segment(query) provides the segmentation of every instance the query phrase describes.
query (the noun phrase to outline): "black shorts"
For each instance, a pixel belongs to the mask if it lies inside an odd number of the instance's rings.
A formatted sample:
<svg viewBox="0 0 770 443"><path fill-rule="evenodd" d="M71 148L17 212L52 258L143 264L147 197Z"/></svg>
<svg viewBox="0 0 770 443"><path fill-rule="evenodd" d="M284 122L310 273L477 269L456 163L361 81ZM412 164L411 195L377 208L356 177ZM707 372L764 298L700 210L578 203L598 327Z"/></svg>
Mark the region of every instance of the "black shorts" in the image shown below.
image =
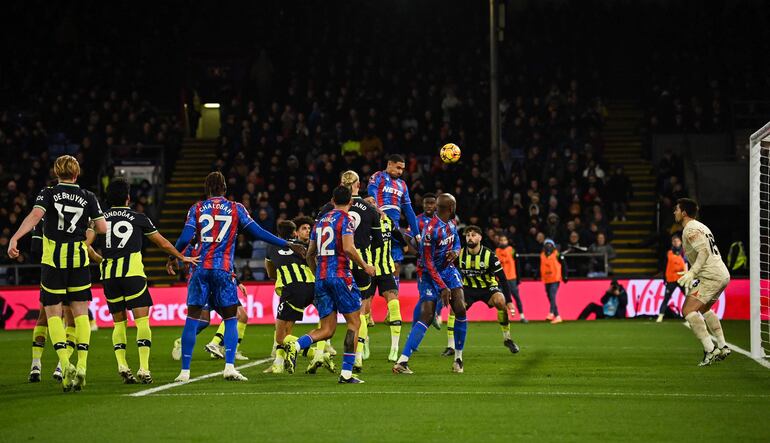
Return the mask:
<svg viewBox="0 0 770 443"><path fill-rule="evenodd" d="M351 271L356 285L362 293L368 290L372 285L372 277L366 273L363 269L358 268Z"/></svg>
<svg viewBox="0 0 770 443"><path fill-rule="evenodd" d="M314 300L314 283L295 282L287 285L282 288L276 318L285 321L297 321L302 320L305 308L312 304Z"/></svg>
<svg viewBox="0 0 770 443"><path fill-rule="evenodd" d="M393 274L388 274L376 276L371 278L371 286L365 291L362 290L362 298L365 299L371 298L377 291L381 297L385 292L392 291L398 292L398 285Z"/></svg>
<svg viewBox="0 0 770 443"><path fill-rule="evenodd" d="M48 265L42 265L41 272L40 302L45 306L49 306L56 305L60 303L67 305L74 301L92 301L91 286L91 275L88 267L62 269L53 267Z"/></svg>
<svg viewBox="0 0 770 443"><path fill-rule="evenodd" d="M111 278L103 280L104 293L110 313L116 313L142 307L148 307L153 305L152 299L149 292L146 279L140 276L128 277Z"/></svg>
<svg viewBox="0 0 770 443"><path fill-rule="evenodd" d="M504 293L498 286L494 286L486 288L475 288L464 286L463 288L465 304L468 308L477 302L482 301L488 306L490 306L492 296L496 293Z"/></svg>

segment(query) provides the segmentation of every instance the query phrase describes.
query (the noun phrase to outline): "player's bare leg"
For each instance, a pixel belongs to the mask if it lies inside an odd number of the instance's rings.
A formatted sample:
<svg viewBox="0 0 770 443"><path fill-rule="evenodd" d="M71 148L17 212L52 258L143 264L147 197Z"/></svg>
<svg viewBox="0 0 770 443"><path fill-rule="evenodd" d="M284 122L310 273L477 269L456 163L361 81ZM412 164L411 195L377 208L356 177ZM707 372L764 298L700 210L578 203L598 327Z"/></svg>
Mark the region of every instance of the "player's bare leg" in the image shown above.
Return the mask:
<svg viewBox="0 0 770 443"><path fill-rule="evenodd" d="M704 350L704 354L703 358L698 366L708 366L722 353L711 340L703 314L708 307L699 300L693 296L688 295L682 307L682 312L685 318L694 334L701 342Z"/></svg>
<svg viewBox="0 0 770 443"><path fill-rule="evenodd" d="M504 295L500 292L497 292L490 298L489 307L497 309L498 317L498 322L501 328L504 340L504 346L509 349L511 353L515 354L519 352L519 348L512 339L510 332L509 305L511 305L510 309L512 309L512 304L510 303L506 304Z"/></svg>

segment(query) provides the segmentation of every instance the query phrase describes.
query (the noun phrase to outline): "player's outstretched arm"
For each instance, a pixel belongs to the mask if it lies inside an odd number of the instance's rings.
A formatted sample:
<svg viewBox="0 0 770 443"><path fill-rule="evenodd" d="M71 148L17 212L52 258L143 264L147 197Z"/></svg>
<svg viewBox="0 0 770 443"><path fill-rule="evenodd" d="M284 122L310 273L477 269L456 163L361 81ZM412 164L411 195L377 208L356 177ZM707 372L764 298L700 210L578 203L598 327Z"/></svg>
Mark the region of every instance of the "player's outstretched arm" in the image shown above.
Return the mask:
<svg viewBox="0 0 770 443"><path fill-rule="evenodd" d="M9 241L8 252L9 257L13 259L17 258L19 255L19 251L17 247L18 241L20 239L25 235L33 230L45 214L44 210L36 206L23 221L19 228Z"/></svg>
<svg viewBox="0 0 770 443"><path fill-rule="evenodd" d="M200 257L188 257L179 252L179 249L173 245L157 231L146 236L154 244L171 256L188 264L198 264Z"/></svg>
<svg viewBox="0 0 770 443"><path fill-rule="evenodd" d="M412 207L411 202L408 201L402 204L402 209L405 215L409 225L412 232L415 233L414 237L419 239L420 235L419 225L417 221L416 215Z"/></svg>

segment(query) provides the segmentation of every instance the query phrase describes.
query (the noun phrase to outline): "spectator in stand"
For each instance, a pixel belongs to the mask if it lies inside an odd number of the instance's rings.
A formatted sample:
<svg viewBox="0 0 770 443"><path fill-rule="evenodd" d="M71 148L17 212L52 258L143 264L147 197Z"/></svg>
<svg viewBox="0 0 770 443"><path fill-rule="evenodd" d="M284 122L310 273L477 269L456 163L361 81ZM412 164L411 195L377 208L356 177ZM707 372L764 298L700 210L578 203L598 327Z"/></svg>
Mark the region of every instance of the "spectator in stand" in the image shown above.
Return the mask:
<svg viewBox="0 0 770 443"><path fill-rule="evenodd" d="M680 273L687 271L687 263L684 257L684 251L682 245L682 239L676 234L671 237L671 247L667 254L666 264L664 278L666 285L664 298L660 306L659 313L656 322L661 323L668 309L668 304L674 292L677 288L684 293L684 288L679 285L676 281L681 277Z"/></svg>
<svg viewBox="0 0 770 443"><path fill-rule="evenodd" d="M605 234L601 232L597 233L595 242L589 247L588 252L593 253L598 253L606 255L607 259L607 264L605 269L605 262L604 257L593 257L589 269L588 277L605 277L613 273L609 261L613 260L616 256L616 253L613 247L607 242Z"/></svg>
<svg viewBox="0 0 770 443"><path fill-rule="evenodd" d="M607 183L607 191L608 201L612 204L613 218L614 221L626 221L626 215L628 203L633 197L633 189L631 181L625 173L623 166L617 166L614 170Z"/></svg>

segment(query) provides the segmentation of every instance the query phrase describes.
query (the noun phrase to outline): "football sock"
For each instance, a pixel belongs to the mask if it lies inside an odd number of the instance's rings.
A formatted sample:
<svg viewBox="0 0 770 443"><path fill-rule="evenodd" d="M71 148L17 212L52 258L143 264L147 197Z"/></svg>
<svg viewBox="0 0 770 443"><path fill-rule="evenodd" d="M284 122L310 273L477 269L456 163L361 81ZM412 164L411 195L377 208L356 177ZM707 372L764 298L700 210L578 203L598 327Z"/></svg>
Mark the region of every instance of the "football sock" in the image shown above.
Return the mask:
<svg viewBox="0 0 770 443"><path fill-rule="evenodd" d="M182 346L182 370L188 370L189 372L191 362L193 349L196 341L197 331L198 333L201 320L190 318L192 317L187 317L182 333L182 338L181 342ZM208 326L208 321L204 323Z"/></svg>
<svg viewBox="0 0 770 443"><path fill-rule="evenodd" d="M126 327L126 320L119 322L115 320L112 336L113 347L118 366L119 367L129 367L126 358L126 344L127 340Z"/></svg>
<svg viewBox="0 0 770 443"><path fill-rule="evenodd" d="M199 334L209 326L209 320L206 320L200 319L195 321L197 321L196 331L195 334L197 335Z"/></svg>
<svg viewBox="0 0 770 443"><path fill-rule="evenodd" d="M75 332L77 339L77 350L78 360L77 365L78 369L82 369L85 370L87 366L87 360L88 356L91 332L91 327L87 315L82 315L74 318L76 331Z"/></svg>
<svg viewBox="0 0 770 443"><path fill-rule="evenodd" d="M708 310L703 316L705 322L712 334L716 337L717 341L717 346L720 348L727 346L724 336L720 321L718 317L712 310Z"/></svg>
<svg viewBox="0 0 770 443"><path fill-rule="evenodd" d="M66 335L62 320L62 318L57 316L49 316L47 320L49 334L55 350L58 356L61 367L63 371L66 371L70 363L69 359L70 353L67 348L66 339Z"/></svg>
<svg viewBox="0 0 770 443"><path fill-rule="evenodd" d="M46 337L48 333L48 327L41 325L36 325L33 330L32 353L32 365L40 367L40 363L46 340Z"/></svg>
<svg viewBox="0 0 770 443"><path fill-rule="evenodd" d="M274 362L274 364L278 366L282 366L284 364L286 356L286 351L284 347L284 345L277 345L276 350L276 356Z"/></svg>
<svg viewBox="0 0 770 443"><path fill-rule="evenodd" d="M150 357L152 334L149 322L149 317L135 318L135 322L137 330L137 339L136 341L138 349L140 365L139 366L140 370L149 371L149 357Z"/></svg>
<svg viewBox="0 0 770 443"><path fill-rule="evenodd" d="M296 342L297 349L301 350L309 348L313 343L313 339L307 334L299 338ZM286 343L286 339L284 342Z"/></svg>
<svg viewBox="0 0 770 443"><path fill-rule="evenodd" d="M223 320L225 326L224 336L225 356L225 364L234 364L235 360L235 353L237 346L238 339L237 324L237 317L233 317Z"/></svg>
<svg viewBox="0 0 770 443"><path fill-rule="evenodd" d="M499 323L505 340L511 340L510 329L510 325L508 317L508 314L506 310L498 310L498 323Z"/></svg>
<svg viewBox="0 0 770 443"><path fill-rule="evenodd" d="M693 332L703 345L704 351L709 352L713 351L714 347L710 337L703 317L700 313L696 311L688 314L685 318L690 325Z"/></svg>
<svg viewBox="0 0 770 443"><path fill-rule="evenodd" d="M455 320L455 347L456 351L463 351L467 332L467 319L464 315L463 317L457 316Z"/></svg>
<svg viewBox="0 0 770 443"><path fill-rule="evenodd" d="M225 324L223 320L218 327L218 328L210 343L220 346L221 346L224 340Z"/></svg>
<svg viewBox="0 0 770 443"><path fill-rule="evenodd" d="M424 337L427 330L427 326L419 320L411 330L406 342L406 343L402 352L402 356L404 356L408 359L411 355L414 349L418 348L420 344Z"/></svg>
<svg viewBox="0 0 770 443"><path fill-rule="evenodd" d="M391 342L391 348L398 348L400 339L402 320L400 309L400 303L398 299L392 299L387 304Z"/></svg>
<svg viewBox="0 0 770 443"><path fill-rule="evenodd" d="M365 320L367 323L371 322L371 313L368 313L363 316L364 317L363 320Z"/></svg>
<svg viewBox="0 0 770 443"><path fill-rule="evenodd" d="M413 312L413 316L412 327L414 327L419 320L421 312L421 308L422 302L418 299Z"/></svg>
<svg viewBox="0 0 770 443"><path fill-rule="evenodd" d="M70 326L67 326L65 330L66 332L66 343L67 349L70 358L75 351L76 347L76 329L74 325Z"/></svg>
<svg viewBox="0 0 770 443"><path fill-rule="evenodd" d="M447 321L447 336L448 340L447 347L454 349L455 347L455 340L454 335L456 318L454 314L450 311Z"/></svg>
<svg viewBox="0 0 770 443"><path fill-rule="evenodd" d="M454 358L457 359L462 360L463 358L463 350L456 350L455 353Z"/></svg>
<svg viewBox="0 0 770 443"><path fill-rule="evenodd" d="M237 326L238 339L237 341L239 346L243 339L244 338L247 325L247 323L242 322L238 321Z"/></svg>
<svg viewBox="0 0 770 443"><path fill-rule="evenodd" d="M349 379L352 375L352 371L355 359L355 354L351 353L344 353L341 372L341 376L346 379Z"/></svg>
<svg viewBox="0 0 770 443"><path fill-rule="evenodd" d="M360 317L360 324L357 343L355 350L355 358L358 362L362 360L362 355L365 342L366 338L368 335L368 326L366 316L362 314Z"/></svg>

